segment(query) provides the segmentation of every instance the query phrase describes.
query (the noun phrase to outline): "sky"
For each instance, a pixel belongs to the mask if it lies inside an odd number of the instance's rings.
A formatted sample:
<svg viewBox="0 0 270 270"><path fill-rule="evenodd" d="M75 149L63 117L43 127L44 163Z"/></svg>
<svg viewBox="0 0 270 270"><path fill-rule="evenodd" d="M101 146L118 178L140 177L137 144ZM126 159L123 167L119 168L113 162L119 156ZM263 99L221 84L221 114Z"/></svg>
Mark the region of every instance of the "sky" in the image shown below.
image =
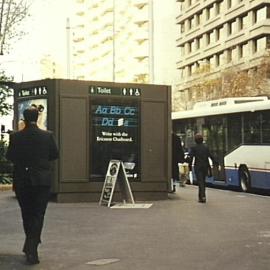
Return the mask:
<svg viewBox="0 0 270 270"><path fill-rule="evenodd" d="M66 21L69 16L70 18L72 7L72 0L31 0L32 4L30 10L30 15L24 23L23 28L26 33L21 40L15 42L9 54L1 56L0 60L4 66L7 72L14 76L16 82L38 79L39 75L38 67L38 63L42 55L50 54L60 62L65 64L66 58L66 48L67 44L66 39Z"/></svg>
<svg viewBox="0 0 270 270"><path fill-rule="evenodd" d="M30 15L22 26L26 33L21 40L14 42L15 43L10 51L10 53L0 57L1 68L5 70L8 75L14 76L14 80L17 82L33 80L39 79L39 62L42 55L49 54L53 56L65 65L66 61L66 21L69 16L70 18L72 7L72 0L31 0L32 4L30 10ZM5 117L1 117L0 122L1 124L5 124L7 129L12 129L12 115Z"/></svg>

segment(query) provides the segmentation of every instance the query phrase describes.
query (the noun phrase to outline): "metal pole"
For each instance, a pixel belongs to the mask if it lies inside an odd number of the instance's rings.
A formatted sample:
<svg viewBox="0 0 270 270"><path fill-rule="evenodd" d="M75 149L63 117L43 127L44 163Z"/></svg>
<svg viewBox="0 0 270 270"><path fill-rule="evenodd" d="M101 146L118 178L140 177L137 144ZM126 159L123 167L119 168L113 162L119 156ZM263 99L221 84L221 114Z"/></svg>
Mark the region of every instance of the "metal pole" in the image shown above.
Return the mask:
<svg viewBox="0 0 270 270"><path fill-rule="evenodd" d="M112 69L113 75L112 73L113 77L112 75L113 79L113 82L115 82L115 0L113 0L113 65Z"/></svg>
<svg viewBox="0 0 270 270"><path fill-rule="evenodd" d="M66 62L67 66L67 79L70 79L70 64L71 66L70 61L70 20L68 17L66 20L66 45L67 53L66 58L67 64Z"/></svg>
<svg viewBox="0 0 270 270"><path fill-rule="evenodd" d="M153 0L149 0L149 83L155 83L154 68L154 5Z"/></svg>

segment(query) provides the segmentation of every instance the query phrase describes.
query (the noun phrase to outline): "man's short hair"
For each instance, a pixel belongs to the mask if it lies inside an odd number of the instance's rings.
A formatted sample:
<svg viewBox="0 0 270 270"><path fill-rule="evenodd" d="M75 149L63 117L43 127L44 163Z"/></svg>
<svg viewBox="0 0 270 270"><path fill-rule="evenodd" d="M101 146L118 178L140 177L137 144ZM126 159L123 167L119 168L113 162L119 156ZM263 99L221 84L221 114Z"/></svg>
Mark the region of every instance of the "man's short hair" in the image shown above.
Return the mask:
<svg viewBox="0 0 270 270"><path fill-rule="evenodd" d="M37 122L38 118L38 113L39 115L37 108L33 107L31 107L26 109L25 109L23 113L24 119L27 122Z"/></svg>
<svg viewBox="0 0 270 270"><path fill-rule="evenodd" d="M196 143L199 144L203 142L203 136L202 135L198 133L199 134L196 134L194 138Z"/></svg>

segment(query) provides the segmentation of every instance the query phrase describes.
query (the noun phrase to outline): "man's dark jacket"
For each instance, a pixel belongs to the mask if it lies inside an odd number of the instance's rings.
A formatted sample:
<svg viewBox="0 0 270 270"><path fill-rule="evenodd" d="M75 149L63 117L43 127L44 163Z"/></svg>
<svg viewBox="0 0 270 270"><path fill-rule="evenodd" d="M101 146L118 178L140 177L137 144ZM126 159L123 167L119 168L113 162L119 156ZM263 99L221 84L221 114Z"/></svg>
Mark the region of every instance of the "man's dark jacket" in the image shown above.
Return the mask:
<svg viewBox="0 0 270 270"><path fill-rule="evenodd" d="M195 171L200 171L207 175L208 171L209 167L210 169L209 159L210 157L213 162L213 164L217 166L219 164L210 152L209 149L205 144L202 143L198 144L194 145L196 146L191 147L190 154L190 162L189 160L190 166L190 170L191 168L192 162L195 157L195 161L194 166Z"/></svg>
<svg viewBox="0 0 270 270"><path fill-rule="evenodd" d="M14 178L13 183L15 187L21 184L29 184L33 186L51 186L51 174L50 161L54 160L58 158L58 151L53 135L50 131L41 130L34 124L29 125L22 130L11 134L10 136L10 140L7 152L6 157L14 163ZM30 183L25 183L25 181L30 181Z"/></svg>

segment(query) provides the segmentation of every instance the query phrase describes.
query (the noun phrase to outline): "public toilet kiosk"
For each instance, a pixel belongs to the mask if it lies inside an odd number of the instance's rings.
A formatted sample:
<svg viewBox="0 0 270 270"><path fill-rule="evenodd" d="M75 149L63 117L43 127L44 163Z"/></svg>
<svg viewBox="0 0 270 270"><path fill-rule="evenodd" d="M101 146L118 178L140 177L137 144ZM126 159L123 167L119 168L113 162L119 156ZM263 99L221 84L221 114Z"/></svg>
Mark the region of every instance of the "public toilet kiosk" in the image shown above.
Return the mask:
<svg viewBox="0 0 270 270"><path fill-rule="evenodd" d="M38 124L40 128L53 131L60 151L60 158L54 164L54 177L52 185L52 192L57 202L70 202L99 201L110 160L120 160L125 165L126 173L135 200L149 200L166 199L170 188L171 166L171 92L170 86L160 85L136 84L54 79L33 81L18 83L14 85L14 130L21 129L24 109L30 106L36 106L39 111ZM116 186L116 199L119 191Z"/></svg>

